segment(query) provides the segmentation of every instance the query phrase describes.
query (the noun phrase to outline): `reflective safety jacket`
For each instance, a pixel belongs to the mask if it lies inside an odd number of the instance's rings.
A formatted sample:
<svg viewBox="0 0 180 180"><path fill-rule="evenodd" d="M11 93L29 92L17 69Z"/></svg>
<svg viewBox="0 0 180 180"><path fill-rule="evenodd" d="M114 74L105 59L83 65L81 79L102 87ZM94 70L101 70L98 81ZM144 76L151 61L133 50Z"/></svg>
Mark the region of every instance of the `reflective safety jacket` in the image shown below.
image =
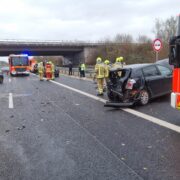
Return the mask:
<svg viewBox="0 0 180 180"><path fill-rule="evenodd" d="M85 71L86 67L85 64L81 64L81 71Z"/></svg>
<svg viewBox="0 0 180 180"><path fill-rule="evenodd" d="M109 77L109 74L110 66L106 64L104 64L104 77L107 78Z"/></svg>
<svg viewBox="0 0 180 180"><path fill-rule="evenodd" d="M53 63L51 64L52 70L53 74L55 71L55 67Z"/></svg>
<svg viewBox="0 0 180 180"><path fill-rule="evenodd" d="M38 65L38 71L39 73L43 73L44 72L44 68L43 65Z"/></svg>
<svg viewBox="0 0 180 180"><path fill-rule="evenodd" d="M114 68L123 68L123 64L120 62L116 62L111 66Z"/></svg>
<svg viewBox="0 0 180 180"><path fill-rule="evenodd" d="M98 63L95 65L95 69L96 77L97 79L102 78L106 77L105 76L105 71L104 64L102 63Z"/></svg>
<svg viewBox="0 0 180 180"><path fill-rule="evenodd" d="M52 73L52 64L46 64L46 73Z"/></svg>

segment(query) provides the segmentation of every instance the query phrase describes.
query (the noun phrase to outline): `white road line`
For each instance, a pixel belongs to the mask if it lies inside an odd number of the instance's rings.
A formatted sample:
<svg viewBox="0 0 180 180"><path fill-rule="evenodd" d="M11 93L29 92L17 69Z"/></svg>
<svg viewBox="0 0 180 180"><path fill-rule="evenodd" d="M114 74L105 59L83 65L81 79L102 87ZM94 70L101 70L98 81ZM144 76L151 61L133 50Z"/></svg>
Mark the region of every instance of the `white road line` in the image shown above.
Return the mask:
<svg viewBox="0 0 180 180"><path fill-rule="evenodd" d="M9 93L9 107L10 109L14 108L13 101L13 94L11 93Z"/></svg>
<svg viewBox="0 0 180 180"><path fill-rule="evenodd" d="M9 78L9 84L11 82L11 78Z"/></svg>
<svg viewBox="0 0 180 180"><path fill-rule="evenodd" d="M165 121L152 116L142 113L132 109L126 108L122 109L120 109L126 112L134 115L141 118L146 120L163 127L167 128L176 132L180 133L180 126L175 125L167 122ZM51 80L49 81L57 85L73 91L86 96L92 99L99 101L103 103L106 103L106 100L93 95L82 91L71 87L60 83L55 81L51 81Z"/></svg>

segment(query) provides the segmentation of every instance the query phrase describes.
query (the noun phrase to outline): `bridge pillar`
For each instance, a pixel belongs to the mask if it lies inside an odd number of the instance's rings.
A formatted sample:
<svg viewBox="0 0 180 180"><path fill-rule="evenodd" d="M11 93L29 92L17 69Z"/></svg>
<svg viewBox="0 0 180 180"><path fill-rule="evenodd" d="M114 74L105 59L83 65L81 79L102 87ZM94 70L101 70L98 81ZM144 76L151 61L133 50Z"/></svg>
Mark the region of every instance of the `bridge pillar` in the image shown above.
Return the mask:
<svg viewBox="0 0 180 180"><path fill-rule="evenodd" d="M76 53L71 55L65 56L65 58L72 62L75 65L79 65L81 63L90 64L94 64L96 58L97 52L96 48L94 47L85 47L84 46L83 51L79 52Z"/></svg>
<svg viewBox="0 0 180 180"><path fill-rule="evenodd" d="M94 64L97 54L97 48L93 47L84 47L84 52L83 50L84 54L84 62L87 64Z"/></svg>

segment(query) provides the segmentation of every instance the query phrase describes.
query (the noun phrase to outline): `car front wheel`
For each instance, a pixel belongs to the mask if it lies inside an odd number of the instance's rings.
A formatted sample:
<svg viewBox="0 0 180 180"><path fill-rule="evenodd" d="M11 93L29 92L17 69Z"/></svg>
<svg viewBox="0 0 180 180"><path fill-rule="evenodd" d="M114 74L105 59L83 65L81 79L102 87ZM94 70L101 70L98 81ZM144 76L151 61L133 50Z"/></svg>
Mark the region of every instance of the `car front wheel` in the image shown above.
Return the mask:
<svg viewBox="0 0 180 180"><path fill-rule="evenodd" d="M149 94L147 90L142 90L140 93L140 103L141 105L145 105L148 104L150 98Z"/></svg>

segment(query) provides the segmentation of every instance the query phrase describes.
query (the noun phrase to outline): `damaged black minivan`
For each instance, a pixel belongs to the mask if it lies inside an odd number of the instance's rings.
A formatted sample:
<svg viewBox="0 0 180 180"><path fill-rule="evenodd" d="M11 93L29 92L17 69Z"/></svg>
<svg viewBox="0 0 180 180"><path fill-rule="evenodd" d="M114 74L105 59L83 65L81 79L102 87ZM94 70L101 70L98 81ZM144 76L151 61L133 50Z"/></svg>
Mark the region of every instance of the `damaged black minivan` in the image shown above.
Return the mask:
<svg viewBox="0 0 180 180"><path fill-rule="evenodd" d="M168 94L171 92L172 76L172 71L170 68L157 64L135 64L133 65L128 65L123 68L124 69L117 68L115 69L111 68L110 73L109 80L107 84L107 94L109 99L111 103L118 103L130 106L135 104L138 103L142 105L146 105L149 101L150 99Z"/></svg>

